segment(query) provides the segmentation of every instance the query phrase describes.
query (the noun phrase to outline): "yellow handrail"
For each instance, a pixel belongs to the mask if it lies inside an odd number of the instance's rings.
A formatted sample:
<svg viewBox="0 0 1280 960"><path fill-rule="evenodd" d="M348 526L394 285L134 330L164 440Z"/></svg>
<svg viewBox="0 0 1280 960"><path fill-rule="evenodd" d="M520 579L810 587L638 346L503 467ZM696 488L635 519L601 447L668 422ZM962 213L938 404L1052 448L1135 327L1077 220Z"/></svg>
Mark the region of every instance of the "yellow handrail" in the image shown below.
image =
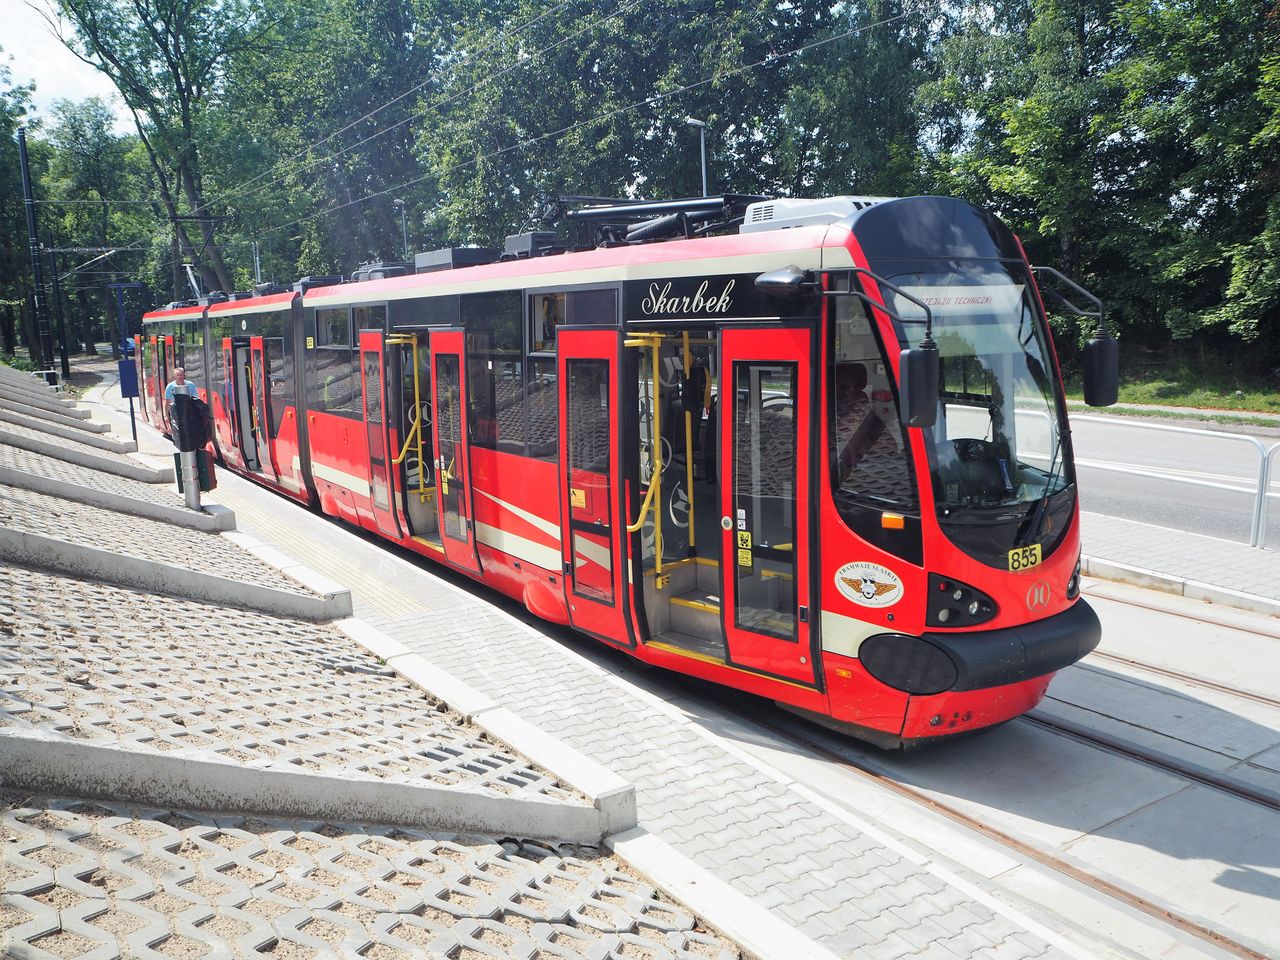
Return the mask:
<svg viewBox="0 0 1280 960"><path fill-rule="evenodd" d="M663 339L662 334L638 334L624 341L624 346L630 347L647 348L651 349L651 407L652 419L650 437L652 448L652 478L636 522L627 525L627 531L632 534L640 530L655 498L661 503L662 454L661 445L660 394L660 352ZM655 531L655 577L660 576L662 571L662 511L660 506L654 513Z"/></svg>
<svg viewBox="0 0 1280 960"><path fill-rule="evenodd" d="M414 415L402 449L392 462L397 466L405 460L411 444L415 445L418 462L418 487L413 492L419 496L421 502L425 502L429 496L425 481L424 447L422 433L422 414L418 354L418 338L416 334L399 334L385 338L384 344L391 346L410 346L412 351L412 360L414 391Z"/></svg>

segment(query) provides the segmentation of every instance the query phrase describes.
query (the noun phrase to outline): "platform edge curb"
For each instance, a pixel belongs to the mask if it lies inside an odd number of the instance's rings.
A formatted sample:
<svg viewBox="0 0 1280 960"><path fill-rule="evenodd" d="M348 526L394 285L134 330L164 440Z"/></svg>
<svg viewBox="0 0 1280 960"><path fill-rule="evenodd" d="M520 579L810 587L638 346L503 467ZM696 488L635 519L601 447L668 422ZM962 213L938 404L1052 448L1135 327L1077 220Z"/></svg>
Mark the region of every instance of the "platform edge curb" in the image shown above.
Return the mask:
<svg viewBox="0 0 1280 960"><path fill-rule="evenodd" d="M837 960L836 955L733 888L644 828L639 827L606 839L605 844L612 852L711 927L741 948L750 960Z"/></svg>
<svg viewBox="0 0 1280 960"><path fill-rule="evenodd" d="M351 594L348 588L308 566L263 543L249 534L234 530L225 530L221 535L265 564L275 569L313 593L337 603L342 612L329 619L347 618L352 615Z"/></svg>
<svg viewBox="0 0 1280 960"><path fill-rule="evenodd" d="M1097 557L1081 555L1081 571L1083 575L1144 587L1193 599L1207 601L1280 618L1280 601L1269 598L1234 590Z"/></svg>
<svg viewBox="0 0 1280 960"><path fill-rule="evenodd" d="M599 817L592 807L532 796L515 797L485 793L469 787L403 783L282 769L266 764L238 765L187 750L153 754L106 743L77 740L45 731L0 730L0 779L6 787L46 793L139 802L158 806L294 817L310 820L362 821L468 833L485 833L592 844L602 842Z"/></svg>
<svg viewBox="0 0 1280 960"><path fill-rule="evenodd" d="M387 663L404 679L428 695L449 705L478 727L586 796L600 817L603 837L634 829L638 821L635 787L632 783L560 740L499 705L487 696L358 618L348 618L332 624L363 649Z"/></svg>

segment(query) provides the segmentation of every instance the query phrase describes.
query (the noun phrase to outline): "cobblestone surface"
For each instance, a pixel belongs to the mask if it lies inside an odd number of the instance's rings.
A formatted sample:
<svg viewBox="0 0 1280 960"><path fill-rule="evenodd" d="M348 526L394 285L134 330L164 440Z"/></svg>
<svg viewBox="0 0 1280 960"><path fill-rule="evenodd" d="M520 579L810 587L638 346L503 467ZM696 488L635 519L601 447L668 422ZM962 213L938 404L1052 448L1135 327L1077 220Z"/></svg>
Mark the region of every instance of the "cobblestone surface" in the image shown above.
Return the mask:
<svg viewBox="0 0 1280 960"><path fill-rule="evenodd" d="M397 567L393 578L375 557L379 549L310 518L281 517L270 496L233 479L219 489L224 502L236 510L238 525L287 553L305 552L308 563L351 588L357 613L450 672L635 784L640 823L720 878L836 953L870 960L1062 957L1059 951L821 808L791 793L787 786L703 737L691 722L679 720L613 682L603 670L479 597L461 592L427 571Z"/></svg>
<svg viewBox="0 0 1280 960"><path fill-rule="evenodd" d="M178 527L156 520L122 515L113 511L0 484L0 525L91 547L107 546L115 553L209 573L237 581L261 584L297 594L309 593L305 587L218 534Z"/></svg>
<svg viewBox="0 0 1280 960"><path fill-rule="evenodd" d="M0 430L13 435L55 444L61 447L106 460L137 467L145 464L129 456L61 437L52 435L46 432L7 422L0 422Z"/></svg>
<svg viewBox="0 0 1280 960"><path fill-rule="evenodd" d="M183 503L172 484L151 484L80 466L52 457L0 443L0 465L34 475L76 484L142 501L169 506L176 506Z"/></svg>
<svg viewBox="0 0 1280 960"><path fill-rule="evenodd" d="M409 783L461 784L505 795L538 794L575 803L586 801L522 759L487 740L482 732L383 667L338 631L322 626L86 582L0 563L0 727L52 730L84 740L104 740L154 754L183 748L207 751L221 759L245 763L263 759L312 771Z"/></svg>
<svg viewBox="0 0 1280 960"><path fill-rule="evenodd" d="M95 802L19 799L0 816L0 953L9 954L21 943L57 958L209 958L269 956L275 958L361 957L372 960L427 956L466 960L495 958L697 960L731 960L740 956L735 947L701 927L695 917L597 849L564 845L555 847L505 838L445 835L351 823L308 823L144 809Z"/></svg>

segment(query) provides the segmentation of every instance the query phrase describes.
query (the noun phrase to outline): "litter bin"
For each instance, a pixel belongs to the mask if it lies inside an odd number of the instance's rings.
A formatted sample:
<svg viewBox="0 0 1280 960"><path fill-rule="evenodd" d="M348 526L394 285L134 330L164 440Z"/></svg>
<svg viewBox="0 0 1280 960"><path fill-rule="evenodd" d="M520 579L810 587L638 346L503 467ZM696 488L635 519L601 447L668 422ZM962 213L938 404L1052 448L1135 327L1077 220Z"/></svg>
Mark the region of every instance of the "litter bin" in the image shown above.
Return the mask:
<svg viewBox="0 0 1280 960"><path fill-rule="evenodd" d="M200 449L195 452L199 486L200 492L209 492L216 488L216 475L214 471L213 459L210 453L204 449ZM175 474L179 493L184 493L183 472L181 466L181 453L174 453Z"/></svg>

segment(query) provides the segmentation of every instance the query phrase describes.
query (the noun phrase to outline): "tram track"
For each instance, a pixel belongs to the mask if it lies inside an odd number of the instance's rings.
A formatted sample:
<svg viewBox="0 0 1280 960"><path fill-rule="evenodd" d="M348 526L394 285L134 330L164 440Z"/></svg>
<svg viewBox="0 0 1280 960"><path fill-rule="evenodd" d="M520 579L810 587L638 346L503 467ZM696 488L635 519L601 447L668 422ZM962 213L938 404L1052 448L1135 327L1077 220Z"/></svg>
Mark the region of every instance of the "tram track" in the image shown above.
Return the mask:
<svg viewBox="0 0 1280 960"><path fill-rule="evenodd" d="M1107 661L1205 689L1212 690L1235 698L1247 700L1280 710L1280 699L1231 686L1183 672L1095 649L1086 659L1094 659Z"/></svg>
<svg viewBox="0 0 1280 960"><path fill-rule="evenodd" d="M1269 960L1268 955L1119 884L1094 873L1068 859L996 827L954 805L935 798L926 791L899 781L894 775L817 739L825 730L811 735L795 728L790 722L765 717L716 694L720 706L743 722L762 729L787 742L991 840L1021 856L1235 956L1252 960ZM1265 795L1251 796L1247 787L1219 778L1200 768L1183 769L1175 760L1154 756L1142 757L1143 751L1105 737L1092 737L1075 725L1024 714L1020 719L1058 735L1161 768L1193 782L1209 785L1229 795L1240 797L1280 812L1280 799Z"/></svg>

